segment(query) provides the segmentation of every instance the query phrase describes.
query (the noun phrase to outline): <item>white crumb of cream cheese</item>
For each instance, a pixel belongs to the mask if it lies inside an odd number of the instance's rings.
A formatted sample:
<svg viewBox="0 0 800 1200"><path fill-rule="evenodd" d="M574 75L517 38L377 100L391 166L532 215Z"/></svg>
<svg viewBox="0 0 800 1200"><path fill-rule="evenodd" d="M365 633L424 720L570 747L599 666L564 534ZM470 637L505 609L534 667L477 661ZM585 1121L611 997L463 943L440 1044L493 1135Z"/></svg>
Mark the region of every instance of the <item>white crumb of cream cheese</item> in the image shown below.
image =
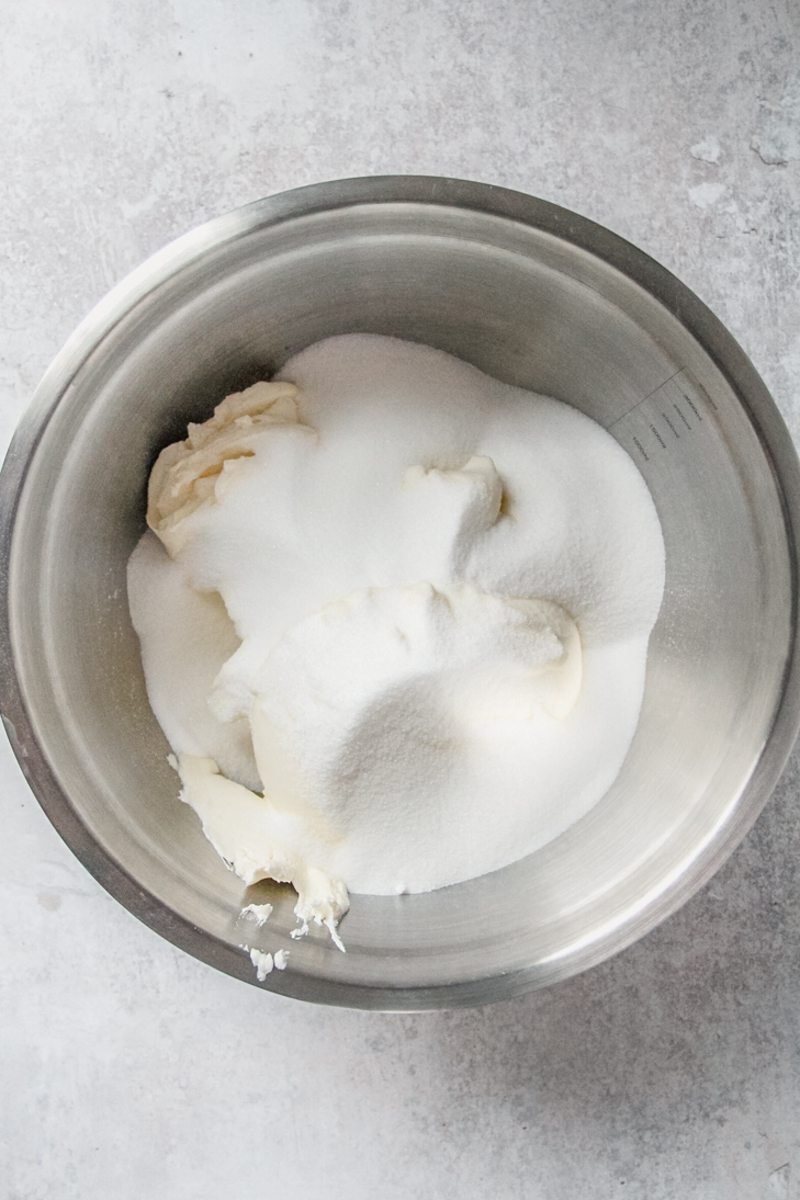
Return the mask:
<svg viewBox="0 0 800 1200"><path fill-rule="evenodd" d="M258 982L264 982L268 974L272 972L274 965L274 959L271 953L262 951L256 948L251 948L249 954L252 964L256 969Z"/></svg>
<svg viewBox="0 0 800 1200"><path fill-rule="evenodd" d="M260 904L250 903L242 908L240 912L240 917L244 919L249 919L255 922L258 927L263 926L268 920L272 914L273 910L273 906L268 903Z"/></svg>

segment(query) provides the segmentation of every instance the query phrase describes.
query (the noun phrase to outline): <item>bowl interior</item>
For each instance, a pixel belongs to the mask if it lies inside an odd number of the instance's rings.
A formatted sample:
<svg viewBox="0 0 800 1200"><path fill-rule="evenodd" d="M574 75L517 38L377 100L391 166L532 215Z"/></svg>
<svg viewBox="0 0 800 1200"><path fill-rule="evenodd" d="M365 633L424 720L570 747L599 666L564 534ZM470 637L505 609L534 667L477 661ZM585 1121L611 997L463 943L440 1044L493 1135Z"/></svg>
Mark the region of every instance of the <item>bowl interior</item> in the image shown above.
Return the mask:
<svg viewBox="0 0 800 1200"><path fill-rule="evenodd" d="M390 992L402 1006L494 996L566 975L636 937L699 881L720 838L751 819L740 808L776 716L792 644L792 562L774 467L742 398L686 326L642 284L564 235L506 215L453 203L363 199L331 207L245 210L236 226L220 227L159 270L91 348L41 432L18 507L9 582L11 637L28 714L52 772L92 841L140 888L145 918L223 969L253 978L243 941L292 948L291 969L267 985L305 998L387 1005ZM644 708L633 746L615 786L589 815L548 847L500 872L433 894L395 898L356 897L343 928L348 953L342 956L322 937L291 943L293 893L267 884L249 891L250 901L270 892L277 911L258 936L236 921L245 891L206 844L193 813L177 801L176 777L164 761L168 748L147 703L137 641L127 613L125 561L143 529L145 482L155 453L227 392L269 375L293 352L329 334L377 331L440 346L497 377L568 401L605 425L632 456L652 490L666 541L667 579L663 608L651 641Z"/></svg>

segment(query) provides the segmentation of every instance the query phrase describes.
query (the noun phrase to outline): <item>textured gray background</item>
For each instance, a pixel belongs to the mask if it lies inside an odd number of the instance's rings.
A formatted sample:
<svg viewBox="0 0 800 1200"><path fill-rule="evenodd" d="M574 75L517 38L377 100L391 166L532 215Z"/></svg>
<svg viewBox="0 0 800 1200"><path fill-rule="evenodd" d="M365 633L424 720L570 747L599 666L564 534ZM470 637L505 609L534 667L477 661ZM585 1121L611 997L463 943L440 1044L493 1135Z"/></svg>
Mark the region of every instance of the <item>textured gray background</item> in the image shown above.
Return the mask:
<svg viewBox="0 0 800 1200"><path fill-rule="evenodd" d="M3 742L0 865L0 1195L17 1200L240 1198L258 1193L363 1198L467 1198L781 1200L800 1197L800 917L796 872L800 848L798 756L751 836L710 886L666 925L618 959L554 990L490 1009L409 1017L313 1010L222 977L163 943L102 893L49 829ZM329 177L386 171L451 174L507 184L561 202L629 237L679 274L727 322L763 373L796 436L800 434L800 247L800 10L794 0L627 0L338 0L0 0L0 438L4 443L45 366L75 323L112 283L165 241L211 215L275 190Z"/></svg>

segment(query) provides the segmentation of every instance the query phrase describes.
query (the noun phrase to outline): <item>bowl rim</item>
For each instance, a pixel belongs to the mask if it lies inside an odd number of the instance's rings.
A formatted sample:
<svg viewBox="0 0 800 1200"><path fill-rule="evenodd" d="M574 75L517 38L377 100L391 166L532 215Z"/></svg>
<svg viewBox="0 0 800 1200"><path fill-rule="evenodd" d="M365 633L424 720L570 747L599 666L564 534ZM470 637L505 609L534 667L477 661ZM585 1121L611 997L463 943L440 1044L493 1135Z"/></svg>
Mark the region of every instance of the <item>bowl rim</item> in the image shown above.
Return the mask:
<svg viewBox="0 0 800 1200"><path fill-rule="evenodd" d="M158 250L104 296L72 333L45 373L17 427L0 472L0 715L19 765L38 802L62 839L98 882L131 913L169 941L209 965L261 988L294 998L350 1008L407 1011L476 1005L509 998L574 975L620 952L671 915L708 881L742 840L765 805L787 761L800 728L800 645L797 635L798 550L800 543L800 463L790 434L777 407L749 358L716 316L684 283L645 252L601 225L549 201L487 183L424 175L388 175L348 178L317 183L268 196L209 220ZM771 464L783 510L791 578L791 643L776 712L759 759L731 814L683 872L622 923L564 954L545 974L531 966L507 974L426 987L376 987L321 979L298 971L274 973L258 985L246 954L183 918L145 888L91 835L59 784L26 709L11 637L10 607L12 592L11 553L18 513L31 462L50 418L88 357L134 306L208 251L262 228L301 217L362 205L407 203L466 209L504 218L563 239L617 269L644 289L678 320L706 353L738 396Z"/></svg>

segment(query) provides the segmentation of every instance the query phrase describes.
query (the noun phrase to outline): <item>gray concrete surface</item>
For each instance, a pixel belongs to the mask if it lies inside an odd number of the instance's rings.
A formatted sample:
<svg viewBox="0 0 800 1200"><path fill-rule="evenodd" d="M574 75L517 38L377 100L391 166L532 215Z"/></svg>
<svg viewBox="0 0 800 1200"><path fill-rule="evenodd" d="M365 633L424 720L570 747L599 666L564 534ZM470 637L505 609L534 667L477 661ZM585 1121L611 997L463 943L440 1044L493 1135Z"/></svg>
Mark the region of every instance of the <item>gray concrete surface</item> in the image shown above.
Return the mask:
<svg viewBox="0 0 800 1200"><path fill-rule="evenodd" d="M708 888L667 924L616 960L553 990L487 1010L408 1017L320 1011L270 997L212 972L162 942L103 894L49 829L3 742L0 862L0 1195L15 1200L179 1200L308 1195L386 1200L409 1197L571 1200L789 1200L800 1196L800 899L798 893L800 758L796 757L755 831ZM208 216L275 190L328 177L387 171L453 174L503 183L564 203L629 237L677 272L727 321L766 378L796 437L800 435L800 74L800 10L794 0L682 0L666 3L602 0L32 0L1 0L0 79L0 436L4 443L45 366L75 323L112 283L163 242Z"/></svg>

